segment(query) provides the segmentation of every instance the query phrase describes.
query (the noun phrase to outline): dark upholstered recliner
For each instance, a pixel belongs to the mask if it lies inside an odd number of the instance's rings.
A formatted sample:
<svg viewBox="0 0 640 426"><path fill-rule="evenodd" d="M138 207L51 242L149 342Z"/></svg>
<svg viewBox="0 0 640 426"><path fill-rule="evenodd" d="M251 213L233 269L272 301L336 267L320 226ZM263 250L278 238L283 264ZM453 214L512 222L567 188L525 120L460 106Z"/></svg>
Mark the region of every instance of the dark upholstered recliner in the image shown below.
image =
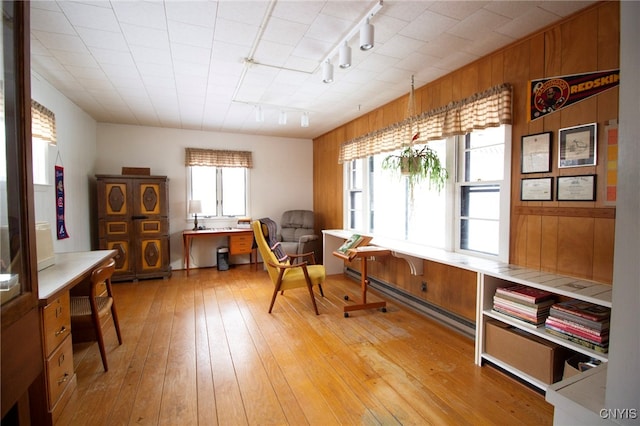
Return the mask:
<svg viewBox="0 0 640 426"><path fill-rule="evenodd" d="M313 211L305 210L290 210L283 213L280 224L280 239L282 247L287 254L300 254L313 252L317 264L322 264L322 241L320 237L315 234L314 225L314 215Z"/></svg>

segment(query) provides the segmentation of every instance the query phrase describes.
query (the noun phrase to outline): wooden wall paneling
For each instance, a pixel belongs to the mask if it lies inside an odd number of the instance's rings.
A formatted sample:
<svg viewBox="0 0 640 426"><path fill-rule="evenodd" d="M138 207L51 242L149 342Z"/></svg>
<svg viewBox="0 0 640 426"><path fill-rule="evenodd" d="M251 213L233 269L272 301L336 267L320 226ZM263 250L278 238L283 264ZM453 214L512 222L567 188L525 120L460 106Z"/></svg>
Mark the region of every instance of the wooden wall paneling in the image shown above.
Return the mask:
<svg viewBox="0 0 640 426"><path fill-rule="evenodd" d="M541 219L541 242L540 253L541 257L540 264L540 269L553 272L557 271L558 265L558 224L559 220L557 216L543 216Z"/></svg>
<svg viewBox="0 0 640 426"><path fill-rule="evenodd" d="M477 86L480 90L484 90L491 87L495 85L492 81L492 61L493 55L480 59L477 63Z"/></svg>
<svg viewBox="0 0 640 426"><path fill-rule="evenodd" d="M504 71L504 51L499 51L491 56L491 82L490 87L507 82L507 83L511 82L505 78Z"/></svg>
<svg viewBox="0 0 640 426"><path fill-rule="evenodd" d="M561 49L562 67L562 74L571 74L589 72L597 70L597 41L598 15L597 10L593 9L578 15L573 19L565 21L560 25L562 41Z"/></svg>
<svg viewBox="0 0 640 426"><path fill-rule="evenodd" d="M528 215L526 223L526 241L525 266L536 269L540 269L542 237L542 229L541 216L533 215Z"/></svg>
<svg viewBox="0 0 640 426"><path fill-rule="evenodd" d="M440 86L439 91L440 96L438 105L443 106L455 100L453 97L453 80L451 74L450 74L438 80L437 84Z"/></svg>
<svg viewBox="0 0 640 426"><path fill-rule="evenodd" d="M615 223L614 219L599 218L595 219L594 236L593 280L605 283L611 284L613 275L614 247Z"/></svg>
<svg viewBox="0 0 640 426"><path fill-rule="evenodd" d="M594 224L595 220L593 218L561 217L558 220L558 242L557 265L559 273L588 279L592 279L592 267L594 256L593 238L594 232Z"/></svg>
<svg viewBox="0 0 640 426"><path fill-rule="evenodd" d="M619 67L620 45L620 4L617 2L609 2L598 10L598 16L597 39L598 47L597 51L598 69L601 70L615 69Z"/></svg>
<svg viewBox="0 0 640 426"><path fill-rule="evenodd" d="M463 68L459 74L461 79L459 83L460 91L455 98L459 99L463 99L471 96L474 94L486 89L486 87L479 87L479 63L476 61L470 65Z"/></svg>

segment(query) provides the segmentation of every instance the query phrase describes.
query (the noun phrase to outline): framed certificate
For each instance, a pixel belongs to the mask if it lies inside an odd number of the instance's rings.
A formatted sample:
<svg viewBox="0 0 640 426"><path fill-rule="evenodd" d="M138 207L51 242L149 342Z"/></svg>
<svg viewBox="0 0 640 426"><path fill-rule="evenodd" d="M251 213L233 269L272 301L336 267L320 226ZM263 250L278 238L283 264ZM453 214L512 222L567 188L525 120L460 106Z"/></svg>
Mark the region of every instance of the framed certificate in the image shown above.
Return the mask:
<svg viewBox="0 0 640 426"><path fill-rule="evenodd" d="M522 136L521 143L521 173L525 174L528 173L551 172L551 150L552 132L544 132L544 133Z"/></svg>
<svg viewBox="0 0 640 426"><path fill-rule="evenodd" d="M551 201L553 198L553 191L552 187L553 177L546 177L544 178L527 178L521 180L521 201Z"/></svg>
<svg viewBox="0 0 640 426"><path fill-rule="evenodd" d="M579 176L561 176L557 178L557 201L595 201L596 197L596 175L583 175Z"/></svg>
<svg viewBox="0 0 640 426"><path fill-rule="evenodd" d="M591 166L596 165L596 157L597 151L596 147L597 139L597 123L590 124L565 128L559 130L559 162L558 164L559 168L587 166Z"/></svg>

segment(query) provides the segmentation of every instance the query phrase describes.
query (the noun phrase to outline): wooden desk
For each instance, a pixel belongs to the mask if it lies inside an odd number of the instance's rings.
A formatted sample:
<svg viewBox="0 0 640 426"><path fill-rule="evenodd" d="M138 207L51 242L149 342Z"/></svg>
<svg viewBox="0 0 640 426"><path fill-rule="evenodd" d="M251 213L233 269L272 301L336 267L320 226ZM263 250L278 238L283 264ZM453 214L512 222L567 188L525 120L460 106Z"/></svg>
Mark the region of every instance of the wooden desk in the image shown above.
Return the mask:
<svg viewBox="0 0 640 426"><path fill-rule="evenodd" d="M185 267L187 275L189 275L190 263L190 253L191 243L194 238L229 237L230 243L229 255L246 254L250 254L250 264L254 258L257 266L257 258L256 249L253 248L253 229L223 228L219 229L189 230L183 230L183 248Z"/></svg>
<svg viewBox="0 0 640 426"><path fill-rule="evenodd" d="M94 269L117 254L117 250L96 250L98 251L60 253L55 255L55 264L39 272L38 277L39 309L43 340L42 351L45 368L43 374L34 383L30 389L31 413L32 424L54 425L77 385L74 367L70 320L70 289L88 279Z"/></svg>
<svg viewBox="0 0 640 426"><path fill-rule="evenodd" d="M358 310L371 309L376 309L381 308L383 312L386 312L386 301L367 303L367 291L369 282L367 274L367 260L377 256L387 256L391 254L391 250L385 248L373 246L363 246L355 249L355 255L351 258L360 258L361 262L361 286L362 302L354 305L344 305L344 315L345 319L349 316L349 312ZM348 296L345 296L345 300L348 300Z"/></svg>

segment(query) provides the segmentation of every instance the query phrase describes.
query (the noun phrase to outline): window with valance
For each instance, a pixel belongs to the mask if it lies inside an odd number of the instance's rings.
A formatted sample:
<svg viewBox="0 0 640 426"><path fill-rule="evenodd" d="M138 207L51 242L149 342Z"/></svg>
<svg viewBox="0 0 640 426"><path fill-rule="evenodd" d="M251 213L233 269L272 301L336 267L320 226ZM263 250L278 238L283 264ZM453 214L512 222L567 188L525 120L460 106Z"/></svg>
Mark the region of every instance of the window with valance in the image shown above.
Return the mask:
<svg viewBox="0 0 640 426"><path fill-rule="evenodd" d="M185 166L232 167L253 168L252 157L252 153L248 151L218 150L194 148L185 148Z"/></svg>
<svg viewBox="0 0 640 426"><path fill-rule="evenodd" d="M413 136L419 133L420 138L412 143L416 144L469 133L474 130L478 130L512 123L512 109L511 105L512 91L510 84L502 84L460 101L450 103L449 105L414 116L409 117L403 121L369 133L345 142L341 146L338 160L340 164L354 159L363 158L380 153L393 151L411 143Z"/></svg>

